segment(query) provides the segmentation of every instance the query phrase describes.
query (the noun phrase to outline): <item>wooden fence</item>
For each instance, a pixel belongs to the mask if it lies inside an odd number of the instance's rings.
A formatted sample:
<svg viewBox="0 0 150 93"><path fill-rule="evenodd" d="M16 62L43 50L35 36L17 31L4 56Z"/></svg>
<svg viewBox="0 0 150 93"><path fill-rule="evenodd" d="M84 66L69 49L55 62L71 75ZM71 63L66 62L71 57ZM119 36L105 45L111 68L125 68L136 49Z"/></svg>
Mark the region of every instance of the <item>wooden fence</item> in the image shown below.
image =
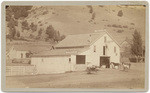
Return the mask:
<svg viewBox="0 0 150 93"><path fill-rule="evenodd" d="M6 76L12 76L25 75L32 75L36 74L36 68L33 66L6 66Z"/></svg>

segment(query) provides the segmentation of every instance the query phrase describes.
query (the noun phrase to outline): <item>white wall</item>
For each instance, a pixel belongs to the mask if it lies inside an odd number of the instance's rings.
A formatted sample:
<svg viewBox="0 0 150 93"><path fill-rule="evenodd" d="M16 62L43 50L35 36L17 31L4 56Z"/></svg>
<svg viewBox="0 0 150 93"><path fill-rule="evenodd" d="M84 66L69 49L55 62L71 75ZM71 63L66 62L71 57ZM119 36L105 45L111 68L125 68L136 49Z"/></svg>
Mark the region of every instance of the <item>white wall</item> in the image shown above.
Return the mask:
<svg viewBox="0 0 150 93"><path fill-rule="evenodd" d="M31 59L31 63L32 65L36 65L37 70L38 74L44 74L59 73L63 73L67 71L71 71L72 69L72 65L69 61L70 56L54 56L52 57L32 57Z"/></svg>
<svg viewBox="0 0 150 93"><path fill-rule="evenodd" d="M106 55L105 56L110 56L110 62L112 62L119 63L120 61L120 47L109 37L110 36L106 34L104 35L98 40L93 44L90 46L90 49L80 54L81 55L86 55L86 62L92 62L93 65L95 65L99 66L100 64L100 56L104 56L103 54L103 46L105 46L107 44L108 49L107 47L106 51ZM105 44L104 41L104 37L106 37L108 42L106 43ZM94 52L94 46L96 46L96 52ZM114 47L116 47L116 53L114 53Z"/></svg>
<svg viewBox="0 0 150 93"><path fill-rule="evenodd" d="M26 53L28 53L28 51L16 51L13 47L9 52L7 56L9 56L7 57L11 59L18 58L18 59L21 58L21 53L23 56L23 58L26 58Z"/></svg>

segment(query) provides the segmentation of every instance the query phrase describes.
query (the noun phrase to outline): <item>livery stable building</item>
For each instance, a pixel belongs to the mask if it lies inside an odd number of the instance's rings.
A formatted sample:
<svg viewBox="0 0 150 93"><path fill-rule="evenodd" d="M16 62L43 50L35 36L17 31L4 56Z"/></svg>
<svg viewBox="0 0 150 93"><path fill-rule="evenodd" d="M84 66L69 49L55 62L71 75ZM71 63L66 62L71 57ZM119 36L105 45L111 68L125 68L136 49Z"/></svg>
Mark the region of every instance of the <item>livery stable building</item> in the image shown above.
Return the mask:
<svg viewBox="0 0 150 93"><path fill-rule="evenodd" d="M34 65L37 69L37 74L45 74L58 73L62 73L72 71L80 71L85 70L89 62L90 63L93 65L100 66L104 66L109 68L109 63L112 62L119 63L120 61L120 47L118 43L108 32L104 31L101 31L97 33L84 34L70 35L69 35L63 40L56 45L53 50L47 51L43 51L39 53L32 56L31 59L31 65Z"/></svg>

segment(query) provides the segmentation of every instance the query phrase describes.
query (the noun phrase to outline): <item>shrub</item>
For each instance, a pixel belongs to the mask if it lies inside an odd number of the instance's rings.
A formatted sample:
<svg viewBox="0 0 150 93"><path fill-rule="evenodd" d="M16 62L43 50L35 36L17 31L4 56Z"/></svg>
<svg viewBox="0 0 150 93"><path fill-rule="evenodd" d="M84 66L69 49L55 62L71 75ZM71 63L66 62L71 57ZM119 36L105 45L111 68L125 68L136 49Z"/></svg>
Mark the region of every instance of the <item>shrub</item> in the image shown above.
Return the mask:
<svg viewBox="0 0 150 93"><path fill-rule="evenodd" d="M90 10L89 9L89 13L93 13L93 7L91 5L87 5L87 6Z"/></svg>
<svg viewBox="0 0 150 93"><path fill-rule="evenodd" d="M125 31L124 30L118 30L117 33L121 33Z"/></svg>
<svg viewBox="0 0 150 93"><path fill-rule="evenodd" d="M43 15L48 14L48 11L45 11L42 13Z"/></svg>
<svg viewBox="0 0 150 93"><path fill-rule="evenodd" d="M37 22L40 23L41 23L41 21Z"/></svg>
<svg viewBox="0 0 150 93"><path fill-rule="evenodd" d="M131 25L136 25L133 23L131 23Z"/></svg>
<svg viewBox="0 0 150 93"><path fill-rule="evenodd" d="M118 16L121 17L123 16L123 13L121 9L118 13Z"/></svg>
<svg viewBox="0 0 150 93"><path fill-rule="evenodd" d="M33 32L37 30L37 25L34 25L33 21L30 26L30 27Z"/></svg>
<svg viewBox="0 0 150 93"><path fill-rule="evenodd" d="M90 19L94 20L95 19L95 15L97 14L93 13L92 16L92 18Z"/></svg>
<svg viewBox="0 0 150 93"><path fill-rule="evenodd" d="M111 25L107 25L107 27L111 27Z"/></svg>
<svg viewBox="0 0 150 93"><path fill-rule="evenodd" d="M112 27L117 27L117 25L115 24L113 24Z"/></svg>
<svg viewBox="0 0 150 93"><path fill-rule="evenodd" d="M129 57L130 62L132 62L136 63L137 61L137 59L134 57L130 58ZM138 62L141 60L142 59L138 59Z"/></svg>
<svg viewBox="0 0 150 93"><path fill-rule="evenodd" d="M99 5L99 7L105 7L103 5Z"/></svg>
<svg viewBox="0 0 150 93"><path fill-rule="evenodd" d="M118 25L118 28L122 28L122 26L120 25Z"/></svg>
<svg viewBox="0 0 150 93"><path fill-rule="evenodd" d="M27 20L26 20L22 22L22 29L25 30L23 29L28 30L31 28L29 28Z"/></svg>
<svg viewBox="0 0 150 93"><path fill-rule="evenodd" d="M128 26L124 25L123 28L128 28Z"/></svg>
<svg viewBox="0 0 150 93"><path fill-rule="evenodd" d="M40 24L40 26L43 26L43 24Z"/></svg>
<svg viewBox="0 0 150 93"><path fill-rule="evenodd" d="M114 12L115 12L115 10L111 10Z"/></svg>

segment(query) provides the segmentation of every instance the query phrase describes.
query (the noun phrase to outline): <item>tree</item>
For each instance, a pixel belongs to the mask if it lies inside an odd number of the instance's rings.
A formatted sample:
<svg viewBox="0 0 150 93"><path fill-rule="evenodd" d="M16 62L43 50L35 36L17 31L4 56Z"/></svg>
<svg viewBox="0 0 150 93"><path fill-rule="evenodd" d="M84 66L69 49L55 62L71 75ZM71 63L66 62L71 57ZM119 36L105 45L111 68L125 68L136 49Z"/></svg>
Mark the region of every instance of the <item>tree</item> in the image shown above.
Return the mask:
<svg viewBox="0 0 150 93"><path fill-rule="evenodd" d="M22 17L27 17L29 13L28 11L31 10L32 6L7 6L6 9L6 21L9 21L11 19L12 15L13 15L15 19L18 19Z"/></svg>
<svg viewBox="0 0 150 93"><path fill-rule="evenodd" d="M142 39L139 31L138 33L137 30L135 30L133 36L133 43L131 45L131 53L136 57L136 61L139 62L139 61L142 56Z"/></svg>
<svg viewBox="0 0 150 93"><path fill-rule="evenodd" d="M37 30L37 25L34 25L33 21L30 26L30 27L33 32Z"/></svg>
<svg viewBox="0 0 150 93"><path fill-rule="evenodd" d="M92 15L92 18L90 19L94 20L95 18L95 14L96 16L95 11Z"/></svg>
<svg viewBox="0 0 150 93"><path fill-rule="evenodd" d="M41 27L40 30L38 32L38 36L41 36L43 29Z"/></svg>
<svg viewBox="0 0 150 93"><path fill-rule="evenodd" d="M10 28L10 30L9 34L11 39L15 39L14 38L16 34L16 29L17 28L14 27Z"/></svg>
<svg viewBox="0 0 150 93"><path fill-rule="evenodd" d="M18 30L17 35L17 37L20 37L20 32Z"/></svg>
<svg viewBox="0 0 150 93"><path fill-rule="evenodd" d="M26 20L22 22L22 27L23 31L24 29L29 30L31 28L29 28L27 20Z"/></svg>
<svg viewBox="0 0 150 93"><path fill-rule="evenodd" d="M58 42L59 40L60 42L60 37L61 39L59 31L55 31L55 37L54 41Z"/></svg>
<svg viewBox="0 0 150 93"><path fill-rule="evenodd" d="M118 13L118 16L121 17L123 16L123 13L121 9Z"/></svg>
<svg viewBox="0 0 150 93"><path fill-rule="evenodd" d="M65 39L65 37L67 36L63 35L61 36L61 40Z"/></svg>
<svg viewBox="0 0 150 93"><path fill-rule="evenodd" d="M55 31L52 25L49 25L46 30L46 34L47 34L49 39L53 39L54 40L55 35Z"/></svg>

